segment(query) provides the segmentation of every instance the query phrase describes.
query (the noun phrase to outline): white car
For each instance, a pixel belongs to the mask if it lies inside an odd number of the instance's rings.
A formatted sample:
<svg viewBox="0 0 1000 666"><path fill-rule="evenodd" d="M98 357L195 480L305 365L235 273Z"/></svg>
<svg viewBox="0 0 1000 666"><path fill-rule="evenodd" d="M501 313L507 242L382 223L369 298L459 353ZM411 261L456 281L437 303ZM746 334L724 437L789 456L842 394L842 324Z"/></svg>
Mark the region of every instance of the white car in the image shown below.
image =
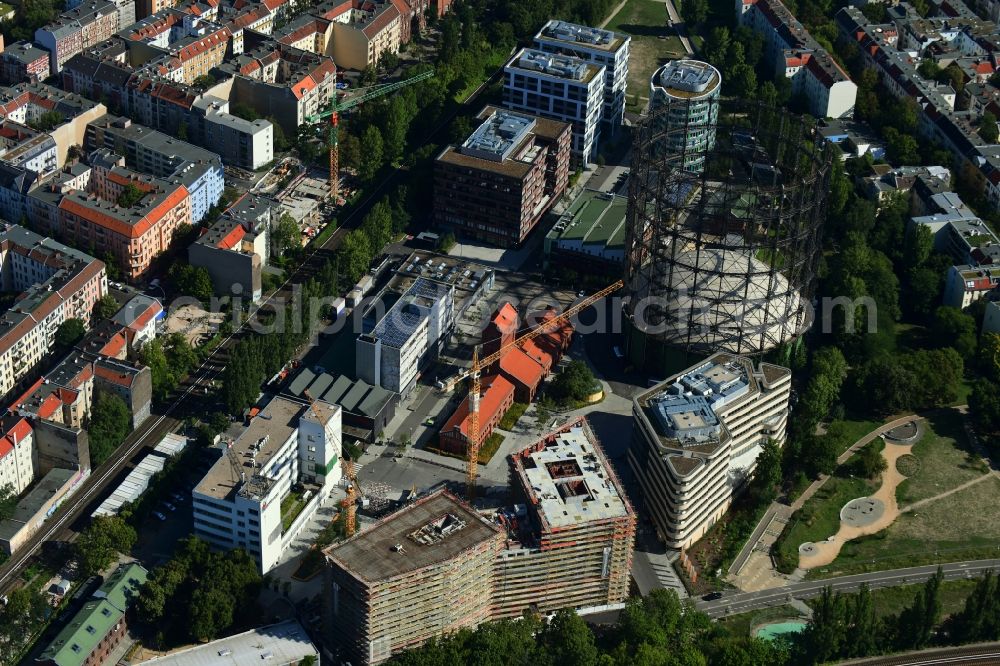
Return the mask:
<svg viewBox="0 0 1000 666"><path fill-rule="evenodd" d="M166 521L166 516L162 513L158 511L154 511L153 514L155 517L161 521Z"/></svg>
<svg viewBox="0 0 1000 666"><path fill-rule="evenodd" d="M616 358L620 359L624 359L624 355L623 351L620 346L614 346L613 348L613 352Z"/></svg>

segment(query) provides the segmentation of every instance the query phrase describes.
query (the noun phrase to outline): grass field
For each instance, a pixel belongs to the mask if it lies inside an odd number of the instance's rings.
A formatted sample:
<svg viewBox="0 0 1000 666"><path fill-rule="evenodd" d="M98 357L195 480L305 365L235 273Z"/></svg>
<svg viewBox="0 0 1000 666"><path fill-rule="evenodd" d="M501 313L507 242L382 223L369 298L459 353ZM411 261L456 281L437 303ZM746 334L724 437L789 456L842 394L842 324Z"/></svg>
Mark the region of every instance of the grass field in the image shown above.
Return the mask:
<svg viewBox="0 0 1000 666"><path fill-rule="evenodd" d="M669 60L684 56L683 46L672 27L667 24L668 17L664 2L657 0L631 0L611 19L606 28L613 31L626 33L632 36L629 63L627 98L630 110L635 111L645 106L645 99L648 95L650 77L657 68ZM638 105L633 103L638 97Z"/></svg>
<svg viewBox="0 0 1000 666"><path fill-rule="evenodd" d="M842 419L832 421L826 428L826 436L836 438L841 442L838 451L838 456L844 452L858 440L880 426L881 422L859 419Z"/></svg>
<svg viewBox="0 0 1000 666"><path fill-rule="evenodd" d="M905 608L911 606L916 595L922 592L924 588L922 584L872 590L871 594L877 618L883 618L898 614ZM941 614L942 620L964 608L965 600L976 584L975 580L943 581L940 588ZM818 599L805 602L811 605L816 604Z"/></svg>
<svg viewBox="0 0 1000 666"><path fill-rule="evenodd" d="M831 565L809 572L809 578L822 578L863 572L884 570L935 563L992 558L1000 555L1000 505L996 501L1000 488L1000 479L990 478L977 484L919 508L916 512L902 514L888 529L874 535L845 543L838 558Z"/></svg>
<svg viewBox="0 0 1000 666"><path fill-rule="evenodd" d="M987 467L969 447L962 426L962 416L949 411L925 420L926 431L914 446L912 452L919 462L915 474L903 482L897 489L897 500L902 508L917 501L938 495L988 472Z"/></svg>
<svg viewBox="0 0 1000 666"><path fill-rule="evenodd" d="M879 485L867 479L833 476L825 483L794 517L792 523L787 527L777 545L777 558L780 571L791 572L798 564L798 548L802 543L824 540L837 532L840 525L840 510L849 500L870 495Z"/></svg>
<svg viewBox="0 0 1000 666"><path fill-rule="evenodd" d="M500 429L511 431L517 422L528 408L529 405L524 403L515 402L508 410L501 419L498 425Z"/></svg>

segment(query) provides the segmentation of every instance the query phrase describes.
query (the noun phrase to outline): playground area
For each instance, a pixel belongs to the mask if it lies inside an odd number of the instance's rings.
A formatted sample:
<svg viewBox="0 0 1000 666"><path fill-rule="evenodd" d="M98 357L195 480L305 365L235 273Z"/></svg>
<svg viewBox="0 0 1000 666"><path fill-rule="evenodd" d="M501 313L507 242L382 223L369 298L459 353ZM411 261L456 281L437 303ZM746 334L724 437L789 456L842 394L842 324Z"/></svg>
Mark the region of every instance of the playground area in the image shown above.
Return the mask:
<svg viewBox="0 0 1000 666"><path fill-rule="evenodd" d="M224 312L209 312L199 305L188 303L171 310L165 320L163 334L181 333L192 347L197 347L213 337L227 316Z"/></svg>

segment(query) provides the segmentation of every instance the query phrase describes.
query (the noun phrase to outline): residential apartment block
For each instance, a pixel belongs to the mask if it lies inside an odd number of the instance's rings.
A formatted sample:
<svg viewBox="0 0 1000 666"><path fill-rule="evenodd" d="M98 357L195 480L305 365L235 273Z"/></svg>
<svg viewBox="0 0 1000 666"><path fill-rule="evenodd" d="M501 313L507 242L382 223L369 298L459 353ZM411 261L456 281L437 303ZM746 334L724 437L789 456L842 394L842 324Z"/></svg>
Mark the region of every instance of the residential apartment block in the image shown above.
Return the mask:
<svg viewBox="0 0 1000 666"><path fill-rule="evenodd" d="M809 102L811 114L821 118L831 117L837 118L852 115L858 88L827 51L821 47L792 13L778 0L736 0L737 20L765 38L765 56L777 75L781 75L790 80L794 91L804 96Z"/></svg>
<svg viewBox="0 0 1000 666"><path fill-rule="evenodd" d="M341 478L341 408L318 401L310 405L276 396L251 420L246 428L235 440L224 443L220 457L192 491L195 534L216 547L224 549L243 548L255 559L262 573L267 573L278 564L283 553ZM284 500L298 484L303 484L309 494L304 507L290 525L283 524Z"/></svg>
<svg viewBox="0 0 1000 666"><path fill-rule="evenodd" d="M222 160L219 155L207 149L134 123L129 118L107 115L88 125L85 144L85 150L92 151L104 148L116 154L124 156L127 166L142 173L184 185L190 195L191 217L192 224L200 222L212 207L218 204L222 197L225 185Z"/></svg>
<svg viewBox="0 0 1000 666"><path fill-rule="evenodd" d="M0 318L0 395L7 395L27 376L52 349L56 331L63 321L74 317L88 323L96 302L107 293L107 281L104 264L90 256L20 227L10 225L0 231L0 286L4 292L22 294Z"/></svg>
<svg viewBox="0 0 1000 666"><path fill-rule="evenodd" d="M442 226L454 229L461 236L483 241L502 247L513 247L521 244L566 190L569 175L571 128L565 123L486 106L478 116L483 122L460 146L447 146L435 159L435 221Z"/></svg>
<svg viewBox="0 0 1000 666"><path fill-rule="evenodd" d="M38 188L28 195L39 209L47 209L47 214L35 220L38 225L45 219L56 222L53 233L57 232L84 247L95 247L99 252L112 254L118 262L126 279L135 280L143 276L154 259L169 246L174 232L180 225L192 223L190 195L184 185L138 173L124 167L124 158L102 149L91 154L90 169L82 176L86 183L85 188L61 187L55 183ZM121 198L126 189L138 191L141 195L136 202L126 202Z"/></svg>
<svg viewBox="0 0 1000 666"><path fill-rule="evenodd" d="M29 42L20 41L9 45L0 55L0 77L4 84L16 84L24 82L35 82L48 77L50 70L50 58L48 52Z"/></svg>
<svg viewBox="0 0 1000 666"><path fill-rule="evenodd" d="M120 29L118 6L107 0L92 0L60 14L55 21L35 30L34 41L50 53L50 74L58 74L69 58L109 38Z"/></svg>
<svg viewBox="0 0 1000 666"><path fill-rule="evenodd" d="M521 49L504 68L504 106L510 109L570 123L572 127L572 154L577 161L587 165L595 160L599 145L604 103L605 68L575 57L549 54L539 50Z"/></svg>
<svg viewBox="0 0 1000 666"><path fill-rule="evenodd" d="M762 446L769 440L784 444L792 373L788 369L765 363L754 369L749 359L720 353L633 398L633 438L628 457L641 489L644 502L660 539L671 549L684 549L697 541L728 509L734 496L752 475Z"/></svg>
<svg viewBox="0 0 1000 666"><path fill-rule="evenodd" d="M355 347L357 377L365 382L405 395L414 387L422 367L435 356L454 324L455 286L421 277L415 280L407 290L375 324L371 331L358 336Z"/></svg>
<svg viewBox="0 0 1000 666"><path fill-rule="evenodd" d="M206 96L192 103L190 118L192 135L196 137L199 144L209 146L219 153L224 163L252 170L258 169L274 160L273 143L273 126L269 121L261 119L250 121L245 120L229 113L229 102L220 98Z"/></svg>
<svg viewBox="0 0 1000 666"><path fill-rule="evenodd" d="M61 122L45 133L55 142L56 152L56 168L61 168L65 163L71 146L83 144L86 127L89 122L103 115L108 111L103 104L91 101L82 95L69 92L41 83L23 83L10 87L0 88L0 119L11 121L24 125L41 120L46 114L57 113L61 116Z"/></svg>
<svg viewBox="0 0 1000 666"><path fill-rule="evenodd" d="M534 37L534 48L545 52L573 56L605 68L604 103L602 119L613 133L623 124L626 98L631 36L598 28L593 28L552 19Z"/></svg>
<svg viewBox="0 0 1000 666"><path fill-rule="evenodd" d="M272 117L280 124L286 136L295 136L299 126L306 123L309 115L316 114L328 105L336 88L336 66L332 58L272 42L267 43L233 58L216 70L230 74L233 78L230 102L243 104L252 108L262 117Z"/></svg>
<svg viewBox="0 0 1000 666"><path fill-rule="evenodd" d="M231 38L231 33L228 28L173 9L165 9L139 21L122 31L131 61L136 65L150 64L158 74L173 81L190 85L200 76L207 75L212 68L222 64Z"/></svg>
<svg viewBox="0 0 1000 666"><path fill-rule="evenodd" d="M397 53L403 41L404 27L404 17L395 3L388 0L328 0L309 10L311 14L331 22L331 38L326 39L330 50L326 54L331 56L342 69L362 70L368 67L375 67L384 53Z"/></svg>
<svg viewBox="0 0 1000 666"><path fill-rule="evenodd" d="M527 611L544 614L566 607L585 613L592 610L621 608L628 594L636 518L623 487L585 419L578 418L510 457L512 491L516 503L489 514L478 512L444 490L425 496L344 542L326 549L325 633L348 654L353 664L378 664L429 639L492 620L519 617Z"/></svg>

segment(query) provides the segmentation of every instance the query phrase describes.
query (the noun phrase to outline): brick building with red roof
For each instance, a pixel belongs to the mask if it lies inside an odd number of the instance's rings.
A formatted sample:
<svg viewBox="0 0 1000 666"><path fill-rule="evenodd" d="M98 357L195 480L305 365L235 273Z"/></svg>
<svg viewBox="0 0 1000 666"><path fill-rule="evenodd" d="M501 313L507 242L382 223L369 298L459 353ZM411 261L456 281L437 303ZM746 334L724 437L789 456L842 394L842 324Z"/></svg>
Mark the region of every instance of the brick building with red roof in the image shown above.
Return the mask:
<svg viewBox="0 0 1000 666"><path fill-rule="evenodd" d="M479 411L479 447L485 442L506 412L513 404L515 397L515 386L500 374L482 378L482 390ZM461 455L466 453L469 441L469 400L467 397L445 424L439 435L439 444L442 450Z"/></svg>

